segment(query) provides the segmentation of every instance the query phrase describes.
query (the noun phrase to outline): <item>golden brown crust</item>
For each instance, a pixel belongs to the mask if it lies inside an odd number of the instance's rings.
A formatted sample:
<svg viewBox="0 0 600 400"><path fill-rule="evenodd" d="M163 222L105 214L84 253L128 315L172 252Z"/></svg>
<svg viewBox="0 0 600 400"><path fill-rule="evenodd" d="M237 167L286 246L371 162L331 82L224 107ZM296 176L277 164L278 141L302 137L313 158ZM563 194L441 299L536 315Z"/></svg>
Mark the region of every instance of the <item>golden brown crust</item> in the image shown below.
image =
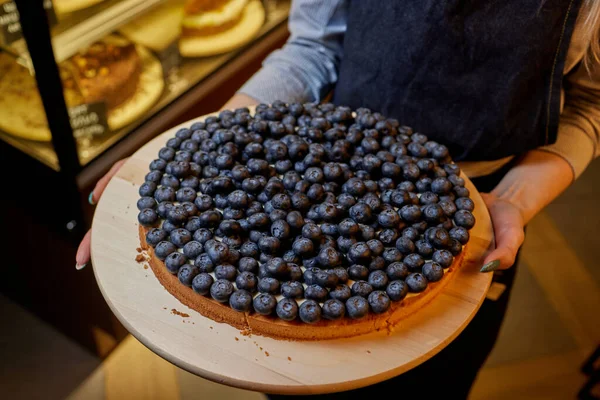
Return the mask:
<svg viewBox="0 0 600 400"><path fill-rule="evenodd" d="M183 285L178 281L177 277L168 272L162 261L155 256L153 248L147 244L145 237L147 230L140 225L139 232L142 248L147 251L150 258L150 266L159 281L167 291L185 305L205 316L217 322L227 323L243 331L258 335L287 340L322 340L352 337L380 330L391 332L396 324L426 305L437 296L455 275L456 269L461 267L468 246L464 246L462 254L456 257L452 266L445 271L444 277L441 281L429 284L426 290L418 295L409 297L400 302L393 302L389 310L381 314L370 313L367 317L357 320L346 318L336 321L323 320L315 324L307 324L297 321L287 322L275 317L262 316L255 313L241 313L208 297L199 295L190 288Z"/></svg>
<svg viewBox="0 0 600 400"><path fill-rule="evenodd" d="M243 13L237 17L223 24L211 26L208 26L201 28L190 27L182 26L181 33L183 37L198 37L215 35L222 32L232 29L242 20Z"/></svg>

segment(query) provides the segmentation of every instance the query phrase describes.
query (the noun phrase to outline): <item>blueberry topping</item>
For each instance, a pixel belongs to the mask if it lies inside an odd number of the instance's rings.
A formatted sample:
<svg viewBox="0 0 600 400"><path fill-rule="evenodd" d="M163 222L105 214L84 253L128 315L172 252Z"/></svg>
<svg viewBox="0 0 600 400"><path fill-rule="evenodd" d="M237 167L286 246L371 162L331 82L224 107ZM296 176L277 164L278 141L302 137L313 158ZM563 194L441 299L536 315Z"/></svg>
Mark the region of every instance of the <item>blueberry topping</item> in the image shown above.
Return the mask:
<svg viewBox="0 0 600 400"><path fill-rule="evenodd" d="M173 252L166 257L164 261L166 267L169 272L173 274L177 274L179 270L183 265L187 263L188 259L182 254L178 252Z"/></svg>
<svg viewBox="0 0 600 400"><path fill-rule="evenodd" d="M342 318L345 314L345 305L341 300L337 299L330 299L325 301L322 307L322 314L325 319L332 320L337 320Z"/></svg>
<svg viewBox="0 0 600 400"><path fill-rule="evenodd" d="M268 315L272 314L276 306L277 302L274 296L270 294L266 293L262 293L254 298L253 303L254 308L256 312L262 315Z"/></svg>
<svg viewBox="0 0 600 400"><path fill-rule="evenodd" d="M181 283L187 286L191 286L193 278L197 275L199 274L199 272L198 268L189 264L185 264L180 268L179 269L177 273L178 278Z"/></svg>
<svg viewBox="0 0 600 400"><path fill-rule="evenodd" d="M234 286L230 281L223 279L219 279L214 282L210 288L210 293L213 299L219 302L224 303L228 301L230 297L234 290Z"/></svg>
<svg viewBox="0 0 600 400"><path fill-rule="evenodd" d="M400 301L405 298L409 291L408 286L404 281L400 280L394 280L389 283L386 289L386 292L389 298L393 301Z"/></svg>
<svg viewBox="0 0 600 400"><path fill-rule="evenodd" d="M420 292L424 291L427 287L428 282L424 275L420 273L411 273L405 280L410 292Z"/></svg>
<svg viewBox="0 0 600 400"><path fill-rule="evenodd" d="M229 303L230 307L236 311L241 312L245 312L249 311L252 305L253 300L252 296L248 291L241 289L234 291L231 295L229 299Z"/></svg>
<svg viewBox="0 0 600 400"><path fill-rule="evenodd" d="M279 318L285 321L291 321L297 318L299 312L299 308L297 302L292 298L282 298L277 304L276 309L276 313Z"/></svg>
<svg viewBox="0 0 600 400"><path fill-rule="evenodd" d="M347 314L350 318L355 319L359 319L364 317L368 314L369 308L369 304L364 297L354 296L349 298L346 302L346 308Z"/></svg>
<svg viewBox="0 0 600 400"><path fill-rule="evenodd" d="M316 301L312 300L306 300L300 305L299 310L299 314L300 318L303 322L311 324L320 321L322 314L322 310L320 306Z"/></svg>
<svg viewBox="0 0 600 400"><path fill-rule="evenodd" d="M383 313L388 310L391 304L391 301L385 291L377 290L370 293L368 297L368 302L370 306L372 311L377 314Z"/></svg>
<svg viewBox="0 0 600 400"><path fill-rule="evenodd" d="M197 293L202 295L206 295L209 293L214 280L210 274L206 273L200 273L194 277L192 281L192 289Z"/></svg>
<svg viewBox="0 0 600 400"><path fill-rule="evenodd" d="M163 260L170 254L174 252L176 252L177 248L173 243L166 241L161 241L156 245L155 249L155 253L157 257L161 260Z"/></svg>
<svg viewBox="0 0 600 400"><path fill-rule="evenodd" d="M436 282L442 279L443 275L444 275L444 271L441 265L435 262L428 262L423 265L422 269L422 273L429 282Z"/></svg>

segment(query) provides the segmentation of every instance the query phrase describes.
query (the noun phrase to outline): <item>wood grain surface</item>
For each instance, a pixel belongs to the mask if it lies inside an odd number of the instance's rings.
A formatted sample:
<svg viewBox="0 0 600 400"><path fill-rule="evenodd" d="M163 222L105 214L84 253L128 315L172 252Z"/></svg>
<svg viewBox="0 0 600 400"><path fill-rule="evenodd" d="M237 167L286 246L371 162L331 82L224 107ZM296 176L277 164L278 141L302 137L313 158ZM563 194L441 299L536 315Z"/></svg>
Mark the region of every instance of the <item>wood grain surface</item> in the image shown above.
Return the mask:
<svg viewBox="0 0 600 400"><path fill-rule="evenodd" d="M245 389L273 393L300 394L336 392L366 386L398 375L418 365L436 354L460 333L478 310L491 283L492 274L479 273L482 257L492 243L493 233L490 219L483 201L470 181L466 181L476 207L474 212L477 222L472 230L465 261L454 278L435 299L424 308L399 323L391 334L379 332L348 339L308 342L283 341L255 335L245 336L230 325L217 323L184 306L162 287L150 269L135 261L139 244L136 201L150 161L156 158L158 151L179 128L191 125L195 121L189 121L168 131L151 141L131 157L108 186L97 207L92 226L92 261L97 282L109 306L122 323L134 336L155 353L183 369L216 382Z"/></svg>

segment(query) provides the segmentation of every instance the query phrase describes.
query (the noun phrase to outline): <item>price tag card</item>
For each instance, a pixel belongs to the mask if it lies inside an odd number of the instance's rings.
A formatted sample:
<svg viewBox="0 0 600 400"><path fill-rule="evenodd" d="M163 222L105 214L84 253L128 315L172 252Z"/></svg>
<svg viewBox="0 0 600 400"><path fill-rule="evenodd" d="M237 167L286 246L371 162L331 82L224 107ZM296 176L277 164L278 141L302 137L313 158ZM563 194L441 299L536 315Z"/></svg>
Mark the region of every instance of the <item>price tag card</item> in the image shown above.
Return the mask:
<svg viewBox="0 0 600 400"><path fill-rule="evenodd" d="M17 41L22 38L22 33L18 10L14 1L10 1L0 4L0 41L5 45L9 45ZM43 5L47 12L50 27L54 26L57 22L57 18L53 6L52 0L44 0Z"/></svg>
<svg viewBox="0 0 600 400"><path fill-rule="evenodd" d="M4 45L9 45L18 40L22 37L18 10L13 0L5 3L0 4L0 38Z"/></svg>
<svg viewBox="0 0 600 400"><path fill-rule="evenodd" d="M157 56L161 63L163 71L163 75L164 79L168 81L172 79L178 75L179 68L181 61L181 56L179 52L178 39L175 39L171 44L167 46L163 49L157 52Z"/></svg>
<svg viewBox="0 0 600 400"><path fill-rule="evenodd" d="M108 132L109 128L107 120L107 108L104 102L84 104L68 108L71 126L72 127L75 138L89 138L102 135Z"/></svg>

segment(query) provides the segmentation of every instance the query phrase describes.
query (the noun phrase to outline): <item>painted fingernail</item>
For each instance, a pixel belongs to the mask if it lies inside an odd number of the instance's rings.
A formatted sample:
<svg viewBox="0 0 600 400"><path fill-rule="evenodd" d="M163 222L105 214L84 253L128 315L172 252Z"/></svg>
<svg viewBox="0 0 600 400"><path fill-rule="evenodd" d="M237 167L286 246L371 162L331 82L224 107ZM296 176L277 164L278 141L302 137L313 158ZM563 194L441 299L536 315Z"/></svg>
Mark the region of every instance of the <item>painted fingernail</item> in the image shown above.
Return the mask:
<svg viewBox="0 0 600 400"><path fill-rule="evenodd" d="M490 272L494 271L498 269L500 265L500 261L498 260L494 260L484 265L480 270L480 272Z"/></svg>
<svg viewBox="0 0 600 400"><path fill-rule="evenodd" d="M88 202L89 204L95 206L93 205L97 205L96 204L93 198L93 191L91 192L90 193L88 197Z"/></svg>
<svg viewBox="0 0 600 400"><path fill-rule="evenodd" d="M85 263L81 265L76 263L76 270L80 270L86 267L87 265L87 263Z"/></svg>

